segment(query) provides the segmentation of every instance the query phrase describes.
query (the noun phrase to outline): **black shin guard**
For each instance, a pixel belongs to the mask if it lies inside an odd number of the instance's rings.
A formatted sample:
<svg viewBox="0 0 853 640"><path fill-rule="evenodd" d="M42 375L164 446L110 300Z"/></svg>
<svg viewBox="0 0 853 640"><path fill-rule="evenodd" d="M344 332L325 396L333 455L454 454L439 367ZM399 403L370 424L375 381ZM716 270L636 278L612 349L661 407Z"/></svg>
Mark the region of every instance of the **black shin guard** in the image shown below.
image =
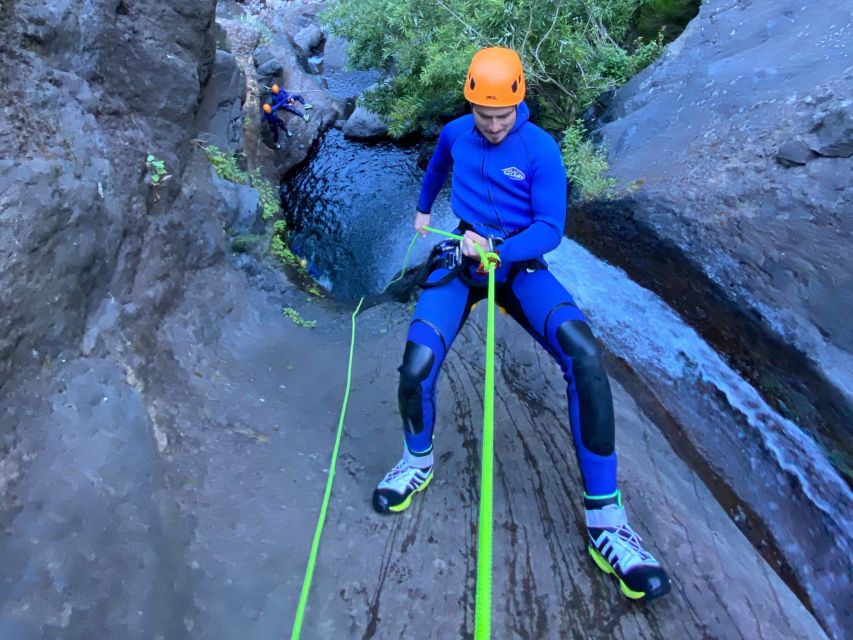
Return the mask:
<svg viewBox="0 0 853 640"><path fill-rule="evenodd" d="M424 430L422 399L422 383L429 375L435 361L435 355L429 347L408 340L404 351L403 364L399 367L400 379L398 390L398 400L400 413L405 431L411 434L417 434Z"/></svg>
<svg viewBox="0 0 853 640"><path fill-rule="evenodd" d="M572 359L572 370L579 403L580 431L583 446L592 453L601 456L609 456L614 452L615 434L612 396L608 378L604 370L601 351L588 325L581 320L570 320L562 323L557 330L557 340L564 353Z"/></svg>

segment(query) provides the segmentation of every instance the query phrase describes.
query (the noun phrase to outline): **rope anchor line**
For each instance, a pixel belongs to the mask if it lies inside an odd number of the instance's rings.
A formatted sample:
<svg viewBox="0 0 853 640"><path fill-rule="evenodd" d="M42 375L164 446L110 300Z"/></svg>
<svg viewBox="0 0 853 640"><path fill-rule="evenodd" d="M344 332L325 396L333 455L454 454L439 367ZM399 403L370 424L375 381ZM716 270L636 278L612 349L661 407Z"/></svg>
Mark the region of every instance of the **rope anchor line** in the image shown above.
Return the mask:
<svg viewBox="0 0 853 640"><path fill-rule="evenodd" d="M479 244L473 243L481 258L481 268L488 273L488 295L484 409L481 467L481 479L474 636L476 640L488 640L490 636L492 545L493 477L494 385L494 336L495 280L494 271L499 263L499 256L493 252L486 252ZM330 498L352 379L352 364L354 351L356 318L364 301L362 297L351 317L351 339L344 396L323 499L311 547L290 640L299 640L303 624L320 541ZM408 260L418 234L416 233L409 246L399 276L390 282L386 288L403 277ZM428 232L462 241L463 236L425 226Z"/></svg>

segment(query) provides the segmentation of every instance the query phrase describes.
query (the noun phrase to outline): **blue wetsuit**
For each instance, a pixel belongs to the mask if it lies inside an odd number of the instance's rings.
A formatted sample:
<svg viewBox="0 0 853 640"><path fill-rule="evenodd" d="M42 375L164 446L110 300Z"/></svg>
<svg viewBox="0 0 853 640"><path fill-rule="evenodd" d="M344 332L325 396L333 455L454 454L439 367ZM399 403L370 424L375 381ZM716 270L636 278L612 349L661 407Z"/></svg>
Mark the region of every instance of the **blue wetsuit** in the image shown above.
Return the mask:
<svg viewBox="0 0 853 640"><path fill-rule="evenodd" d="M490 143L475 129L473 115L466 115L445 125L423 181L417 210L428 213L452 166L451 206L466 228L496 239L501 264L496 273L498 303L558 361L566 380L570 424L587 495L609 495L616 491L616 464L612 399L599 348L582 313L571 296L548 270L542 255L559 246L566 215L566 175L558 145L546 132L529 122L528 106L521 102L513 128L498 145ZM416 454L431 451L435 416L435 387L440 366L475 302L487 296L487 277L476 272L476 262L469 259L461 275L447 278L451 266L440 265L430 273L410 324L398 395L407 448ZM444 278L446 282L430 288Z"/></svg>
<svg viewBox="0 0 853 640"><path fill-rule="evenodd" d="M280 89L278 94L273 94L273 99L272 108L274 113L277 109L282 109L304 118L304 113L295 108L290 102L291 100L300 102L305 106L305 101L303 97L299 95L291 95Z"/></svg>
<svg viewBox="0 0 853 640"><path fill-rule="evenodd" d="M285 123L277 115L274 108L271 113L261 112L262 120L268 124L273 134L274 143L278 145L279 139L279 128L287 133L287 129Z"/></svg>

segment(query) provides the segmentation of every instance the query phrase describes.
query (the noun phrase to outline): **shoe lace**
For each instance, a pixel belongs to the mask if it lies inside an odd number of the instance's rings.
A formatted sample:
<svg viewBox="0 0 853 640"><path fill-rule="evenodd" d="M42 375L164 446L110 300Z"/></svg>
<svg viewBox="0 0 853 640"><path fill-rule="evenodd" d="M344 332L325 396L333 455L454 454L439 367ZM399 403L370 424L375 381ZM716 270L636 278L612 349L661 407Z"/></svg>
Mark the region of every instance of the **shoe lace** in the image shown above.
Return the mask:
<svg viewBox="0 0 853 640"><path fill-rule="evenodd" d="M642 538L627 524L622 524L618 528L609 530L617 537L618 541L622 543L619 550L616 554L618 563L626 570L634 566L651 562L655 562L653 556L642 547Z"/></svg>
<svg viewBox="0 0 853 640"><path fill-rule="evenodd" d="M404 460L400 460L385 477L385 482L390 482L397 478L401 476L411 468L406 464Z"/></svg>

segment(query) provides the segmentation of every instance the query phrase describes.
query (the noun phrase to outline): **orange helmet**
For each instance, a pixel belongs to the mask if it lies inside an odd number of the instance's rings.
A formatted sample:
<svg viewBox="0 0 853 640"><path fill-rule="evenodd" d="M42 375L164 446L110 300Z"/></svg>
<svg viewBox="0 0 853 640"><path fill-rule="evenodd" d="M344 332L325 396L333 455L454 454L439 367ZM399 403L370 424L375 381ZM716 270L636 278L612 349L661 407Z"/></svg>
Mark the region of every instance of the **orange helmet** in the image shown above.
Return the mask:
<svg viewBox="0 0 853 640"><path fill-rule="evenodd" d="M464 96L469 102L482 106L504 107L517 105L523 100L525 93L525 83L523 69L520 57L515 51L501 47L493 47L480 50L474 55L470 64L464 89Z"/></svg>
<svg viewBox="0 0 853 640"><path fill-rule="evenodd" d="M277 94L279 93L280 89L278 85L277 84L273 84L271 88L272 93Z"/></svg>
<svg viewBox="0 0 853 640"><path fill-rule="evenodd" d="M264 104L262 108L263 111L268 114L272 113L272 109L270 104Z"/></svg>

